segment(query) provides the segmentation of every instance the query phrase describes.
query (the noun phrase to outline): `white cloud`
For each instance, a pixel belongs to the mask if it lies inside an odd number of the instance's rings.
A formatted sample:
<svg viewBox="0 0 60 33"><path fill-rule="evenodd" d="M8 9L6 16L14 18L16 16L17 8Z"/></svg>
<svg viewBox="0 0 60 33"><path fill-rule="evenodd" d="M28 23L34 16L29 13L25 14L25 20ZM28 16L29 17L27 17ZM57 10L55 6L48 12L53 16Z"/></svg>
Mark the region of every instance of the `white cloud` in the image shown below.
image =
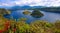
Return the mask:
<svg viewBox="0 0 60 33"><path fill-rule="evenodd" d="M49 6L47 7L52 6L60 6L60 0L14 0L16 1L12 0L14 1L10 0L6 0L5 2L0 2L0 5L7 6L19 5L22 6L20 5L25 5L36 6ZM7 1L7 2L6 3L6 1Z"/></svg>

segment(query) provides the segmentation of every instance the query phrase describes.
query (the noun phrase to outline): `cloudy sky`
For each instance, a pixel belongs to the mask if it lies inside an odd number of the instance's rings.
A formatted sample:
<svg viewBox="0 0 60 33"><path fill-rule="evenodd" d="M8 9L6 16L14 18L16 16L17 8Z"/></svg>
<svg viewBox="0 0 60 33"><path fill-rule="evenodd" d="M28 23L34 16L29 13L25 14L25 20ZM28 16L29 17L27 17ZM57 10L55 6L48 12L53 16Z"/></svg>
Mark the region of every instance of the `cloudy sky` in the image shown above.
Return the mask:
<svg viewBox="0 0 60 33"><path fill-rule="evenodd" d="M18 5L22 6L26 5L33 6L45 6L49 7L52 6L57 7L55 6L60 6L60 0L0 0L0 6L11 6Z"/></svg>

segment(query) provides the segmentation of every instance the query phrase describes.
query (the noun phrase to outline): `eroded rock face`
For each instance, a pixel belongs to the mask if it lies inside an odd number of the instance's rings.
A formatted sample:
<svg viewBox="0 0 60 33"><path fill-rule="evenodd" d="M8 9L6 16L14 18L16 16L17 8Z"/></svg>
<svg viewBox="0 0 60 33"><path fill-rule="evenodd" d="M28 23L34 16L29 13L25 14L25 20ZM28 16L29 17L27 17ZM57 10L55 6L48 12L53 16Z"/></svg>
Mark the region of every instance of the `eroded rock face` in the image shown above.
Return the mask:
<svg viewBox="0 0 60 33"><path fill-rule="evenodd" d="M43 16L45 16L38 10L34 10L31 14L32 17L39 18Z"/></svg>

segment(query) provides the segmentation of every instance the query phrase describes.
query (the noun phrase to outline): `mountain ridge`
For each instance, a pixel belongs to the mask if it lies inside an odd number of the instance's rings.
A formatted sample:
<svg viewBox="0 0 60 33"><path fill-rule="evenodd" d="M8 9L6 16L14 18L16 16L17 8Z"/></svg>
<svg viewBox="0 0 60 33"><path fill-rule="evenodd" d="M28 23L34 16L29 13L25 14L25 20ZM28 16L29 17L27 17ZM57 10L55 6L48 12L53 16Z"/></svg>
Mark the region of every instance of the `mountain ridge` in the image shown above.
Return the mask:
<svg viewBox="0 0 60 33"><path fill-rule="evenodd" d="M12 11L21 10L26 10L24 9L31 10L38 9L38 10L50 12L59 12L60 14L60 7L51 7L39 6L11 6L13 7L8 7L6 8ZM3 8L5 8L4 6Z"/></svg>

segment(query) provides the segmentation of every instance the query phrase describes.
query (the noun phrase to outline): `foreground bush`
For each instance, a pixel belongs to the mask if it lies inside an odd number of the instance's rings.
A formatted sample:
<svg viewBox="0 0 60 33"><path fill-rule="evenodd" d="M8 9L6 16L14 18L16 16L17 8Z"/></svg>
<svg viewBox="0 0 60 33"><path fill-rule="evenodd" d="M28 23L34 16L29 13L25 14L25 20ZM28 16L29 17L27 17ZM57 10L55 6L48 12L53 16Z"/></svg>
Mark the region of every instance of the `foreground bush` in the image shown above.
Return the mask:
<svg viewBox="0 0 60 33"><path fill-rule="evenodd" d="M54 31L52 29L53 25L50 23L46 21L42 21L39 20L35 21L30 24L31 28L31 32L32 31L35 33L54 33Z"/></svg>
<svg viewBox="0 0 60 33"><path fill-rule="evenodd" d="M55 29L55 33L60 33L60 21L59 20L54 23Z"/></svg>
<svg viewBox="0 0 60 33"><path fill-rule="evenodd" d="M27 19L25 18L21 18L17 20L19 21L14 20L10 19L12 20L9 20L5 18L1 17L0 20L0 33L60 33L60 21L57 21L53 23L48 22L43 20L39 20L33 21L29 24L27 23L26 22Z"/></svg>

